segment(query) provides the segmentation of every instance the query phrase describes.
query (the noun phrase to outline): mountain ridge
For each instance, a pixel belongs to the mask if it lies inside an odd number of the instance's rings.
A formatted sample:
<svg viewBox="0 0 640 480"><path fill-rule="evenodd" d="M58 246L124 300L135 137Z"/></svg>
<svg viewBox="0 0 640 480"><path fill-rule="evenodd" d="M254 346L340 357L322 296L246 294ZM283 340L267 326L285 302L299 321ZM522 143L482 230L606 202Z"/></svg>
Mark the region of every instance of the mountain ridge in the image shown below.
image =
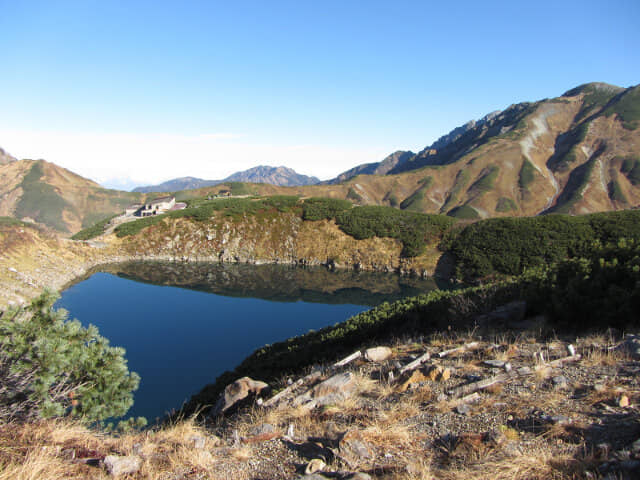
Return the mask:
<svg viewBox="0 0 640 480"><path fill-rule="evenodd" d="M189 190L213 186L228 182L265 183L280 186L302 186L316 184L321 181L316 177L303 175L296 172L292 169L284 166L274 167L261 165L242 171L236 172L221 180L207 180L194 177L181 177L169 180L160 184L156 185L143 186L134 188L132 192L142 193L161 192L168 192Z"/></svg>

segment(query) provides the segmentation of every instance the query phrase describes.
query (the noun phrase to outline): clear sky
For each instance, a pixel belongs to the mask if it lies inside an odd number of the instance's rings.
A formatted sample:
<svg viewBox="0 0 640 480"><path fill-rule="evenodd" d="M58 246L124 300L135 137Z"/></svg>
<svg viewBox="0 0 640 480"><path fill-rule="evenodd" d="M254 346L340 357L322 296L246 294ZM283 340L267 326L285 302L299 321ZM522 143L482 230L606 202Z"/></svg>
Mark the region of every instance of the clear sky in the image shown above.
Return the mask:
<svg viewBox="0 0 640 480"><path fill-rule="evenodd" d="M187 175L214 179L260 164L290 166L299 172L329 178L357 164L379 160L397 149L419 150L458 125L514 103L557 96L583 82L602 81L626 87L640 83L640 0L520 1L305 1L122 1L108 0L56 1L0 0L0 146L19 158L45 158L107 185L156 182Z"/></svg>

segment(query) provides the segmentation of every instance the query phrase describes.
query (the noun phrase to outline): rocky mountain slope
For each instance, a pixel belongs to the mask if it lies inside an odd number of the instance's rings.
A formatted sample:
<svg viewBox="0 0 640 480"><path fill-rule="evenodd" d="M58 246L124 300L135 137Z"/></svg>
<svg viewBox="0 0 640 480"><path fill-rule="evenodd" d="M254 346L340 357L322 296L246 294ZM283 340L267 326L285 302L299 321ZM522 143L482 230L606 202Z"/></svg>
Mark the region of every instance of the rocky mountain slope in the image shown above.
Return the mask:
<svg viewBox="0 0 640 480"><path fill-rule="evenodd" d="M126 205L143 199L141 194L109 190L68 170L43 160L18 160L0 166L0 216L8 216L27 221L37 222L64 234L73 233L102 219L122 211Z"/></svg>
<svg viewBox="0 0 640 480"><path fill-rule="evenodd" d="M4 165L17 160L16 159L16 158L8 154L4 149L0 148L0 165Z"/></svg>
<svg viewBox="0 0 640 480"><path fill-rule="evenodd" d="M591 83L572 89L560 97L531 103L520 103L459 127L405 161L400 162L388 171L384 179L361 176L347 181L364 203L381 203L428 212L437 212L472 218L505 215L532 215L544 212L580 213L638 207L640 201L640 86L622 88L601 83ZM375 164L360 167L370 170Z"/></svg>
<svg viewBox="0 0 640 480"><path fill-rule="evenodd" d="M410 151L396 151L388 156L380 162L364 164L355 167L339 175L335 178L323 183L332 184L341 183L359 175L385 175L397 167L399 167L407 161L416 155Z"/></svg>
<svg viewBox="0 0 640 480"><path fill-rule="evenodd" d="M193 177L185 177L173 179L162 183L158 185L138 187L132 191L145 193L154 192L171 192L194 189L217 185L226 182L235 182L262 183L280 186L298 186L311 185L319 183L319 178L299 174L292 169L282 166L278 167L264 166L257 166L244 171L234 173L222 180L206 180Z"/></svg>

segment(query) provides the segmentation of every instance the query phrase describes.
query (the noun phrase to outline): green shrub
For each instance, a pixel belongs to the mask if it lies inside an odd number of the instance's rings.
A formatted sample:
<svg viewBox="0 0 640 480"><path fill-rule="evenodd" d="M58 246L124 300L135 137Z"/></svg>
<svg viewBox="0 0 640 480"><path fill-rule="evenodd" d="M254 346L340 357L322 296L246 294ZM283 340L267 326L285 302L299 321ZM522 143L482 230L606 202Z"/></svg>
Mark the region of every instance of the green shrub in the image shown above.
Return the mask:
<svg viewBox="0 0 640 480"><path fill-rule="evenodd" d="M352 201L357 203L361 203L363 200L362 196L356 192L355 188L350 187L347 193L346 198Z"/></svg>
<svg viewBox="0 0 640 480"><path fill-rule="evenodd" d="M497 274L518 275L528 268L558 262L567 258L578 257L591 250L594 243L617 242L620 238L640 239L640 211L636 210L601 213L574 217L556 214L529 218L497 218L484 220L467 226L458 232L448 243L449 250L456 257L458 277L471 280Z"/></svg>
<svg viewBox="0 0 640 480"><path fill-rule="evenodd" d="M406 257L415 257L423 252L427 243L439 240L444 232L455 222L451 219L441 215L431 215L405 211L383 206L362 206L343 211L336 218L336 222L343 232L357 239L362 239L374 237L387 237L399 239L403 244L402 255Z"/></svg>
<svg viewBox="0 0 640 480"><path fill-rule="evenodd" d="M78 232L70 238L74 240L88 240L96 237L102 234L107 224L114 218L119 215L113 215L104 219L89 227L84 229Z"/></svg>
<svg viewBox="0 0 640 480"><path fill-rule="evenodd" d="M67 321L67 313L63 310L53 310L52 306L57 296L46 291L29 306L6 311L0 318L0 418L20 420L65 416L74 416L88 423L124 415L133 403L132 392L138 388L139 376L128 371L123 349L109 346L108 340L100 336L96 327L83 328L77 320Z"/></svg>
<svg viewBox="0 0 640 480"><path fill-rule="evenodd" d="M333 219L340 213L353 207L352 203L346 200L314 197L304 200L303 205L303 219L306 220L313 221L325 219Z"/></svg>

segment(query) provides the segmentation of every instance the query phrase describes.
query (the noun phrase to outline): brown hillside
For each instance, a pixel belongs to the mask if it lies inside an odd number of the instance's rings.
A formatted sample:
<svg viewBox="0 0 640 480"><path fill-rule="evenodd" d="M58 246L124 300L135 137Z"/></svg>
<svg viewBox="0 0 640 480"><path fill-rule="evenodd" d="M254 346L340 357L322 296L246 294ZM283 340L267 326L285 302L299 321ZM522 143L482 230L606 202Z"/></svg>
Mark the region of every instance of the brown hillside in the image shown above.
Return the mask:
<svg viewBox="0 0 640 480"><path fill-rule="evenodd" d="M129 204L144 198L144 194L117 191L105 189L96 183L52 163L41 160L21 160L0 165L0 216L9 216L30 221L38 222L65 234L71 234L104 218L120 212Z"/></svg>

